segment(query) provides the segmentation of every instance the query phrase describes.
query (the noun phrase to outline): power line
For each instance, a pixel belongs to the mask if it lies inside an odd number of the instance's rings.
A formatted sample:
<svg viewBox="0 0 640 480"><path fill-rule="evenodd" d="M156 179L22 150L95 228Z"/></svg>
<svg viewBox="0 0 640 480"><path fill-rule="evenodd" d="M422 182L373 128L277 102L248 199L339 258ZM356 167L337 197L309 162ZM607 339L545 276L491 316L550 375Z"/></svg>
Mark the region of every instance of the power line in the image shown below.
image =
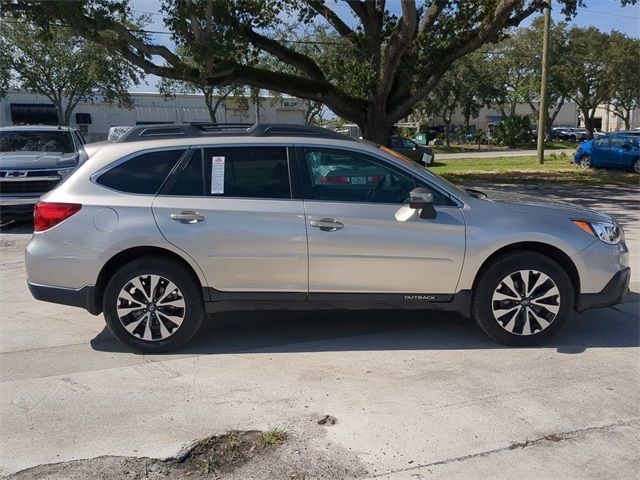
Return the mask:
<svg viewBox="0 0 640 480"><path fill-rule="evenodd" d="M640 20L640 17L629 16L625 15L617 14L606 12L592 10L580 7L579 6L579 10L591 13L594 13L604 15L612 16L621 18L625 18L635 20Z"/></svg>

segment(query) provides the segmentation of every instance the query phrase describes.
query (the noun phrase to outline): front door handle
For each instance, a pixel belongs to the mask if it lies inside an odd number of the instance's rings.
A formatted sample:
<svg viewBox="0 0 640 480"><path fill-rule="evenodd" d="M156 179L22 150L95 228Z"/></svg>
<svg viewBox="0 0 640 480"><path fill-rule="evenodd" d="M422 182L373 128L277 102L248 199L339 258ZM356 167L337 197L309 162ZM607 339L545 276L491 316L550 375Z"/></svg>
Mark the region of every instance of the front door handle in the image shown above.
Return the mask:
<svg viewBox="0 0 640 480"><path fill-rule="evenodd" d="M326 231L329 232L338 230L343 228L344 224L331 218L323 218L319 220L311 220L309 223L310 226L318 228L322 231Z"/></svg>
<svg viewBox="0 0 640 480"><path fill-rule="evenodd" d="M186 210L179 213L174 213L170 214L170 218L181 223L186 224L193 224L201 222L205 220L205 216L202 215L195 211L190 210Z"/></svg>

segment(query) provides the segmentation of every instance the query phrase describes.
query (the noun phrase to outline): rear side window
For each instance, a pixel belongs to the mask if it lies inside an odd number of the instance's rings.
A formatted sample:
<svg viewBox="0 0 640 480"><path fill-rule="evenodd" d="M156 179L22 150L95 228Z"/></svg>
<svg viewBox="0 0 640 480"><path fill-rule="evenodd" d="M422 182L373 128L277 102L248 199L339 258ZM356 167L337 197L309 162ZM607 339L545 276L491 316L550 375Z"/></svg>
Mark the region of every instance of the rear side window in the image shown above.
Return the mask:
<svg viewBox="0 0 640 480"><path fill-rule="evenodd" d="M141 154L126 161L112 168L98 177L97 183L109 188L126 193L143 194L156 194L164 182L168 174L185 152L185 149L175 150L156 151Z"/></svg>
<svg viewBox="0 0 640 480"><path fill-rule="evenodd" d="M204 186L206 195L217 197L238 197L276 199L291 199L291 192L286 147L224 147L205 149L203 154Z"/></svg>

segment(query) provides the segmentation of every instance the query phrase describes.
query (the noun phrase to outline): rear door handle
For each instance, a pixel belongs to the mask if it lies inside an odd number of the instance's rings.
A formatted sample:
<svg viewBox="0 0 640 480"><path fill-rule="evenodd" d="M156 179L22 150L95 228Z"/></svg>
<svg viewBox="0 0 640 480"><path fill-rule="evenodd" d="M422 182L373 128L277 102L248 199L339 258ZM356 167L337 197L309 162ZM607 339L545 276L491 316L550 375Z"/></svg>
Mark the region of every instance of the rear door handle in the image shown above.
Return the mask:
<svg viewBox="0 0 640 480"><path fill-rule="evenodd" d="M174 213L170 214L170 218L181 223L188 224L193 224L201 222L205 220L205 216L202 215L195 211L190 210L186 210L179 213Z"/></svg>
<svg viewBox="0 0 640 480"><path fill-rule="evenodd" d="M318 228L322 231L326 231L329 232L338 230L343 228L344 224L331 218L323 218L319 220L311 220L309 223L310 226Z"/></svg>

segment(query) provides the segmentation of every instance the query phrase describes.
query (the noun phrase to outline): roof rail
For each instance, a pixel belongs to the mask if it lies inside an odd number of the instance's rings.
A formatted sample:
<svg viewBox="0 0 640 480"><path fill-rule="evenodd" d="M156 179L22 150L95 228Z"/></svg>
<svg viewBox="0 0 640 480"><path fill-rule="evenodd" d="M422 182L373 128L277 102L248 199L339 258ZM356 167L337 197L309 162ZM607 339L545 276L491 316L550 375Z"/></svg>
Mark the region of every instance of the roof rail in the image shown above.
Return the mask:
<svg viewBox="0 0 640 480"><path fill-rule="evenodd" d="M140 125L131 128L118 139L118 143L149 140L218 136L251 136L258 137L291 136L325 138L331 138L341 140L357 140L352 137L321 127L295 124L275 123L271 124L221 123L194 123L192 124L168 124Z"/></svg>

